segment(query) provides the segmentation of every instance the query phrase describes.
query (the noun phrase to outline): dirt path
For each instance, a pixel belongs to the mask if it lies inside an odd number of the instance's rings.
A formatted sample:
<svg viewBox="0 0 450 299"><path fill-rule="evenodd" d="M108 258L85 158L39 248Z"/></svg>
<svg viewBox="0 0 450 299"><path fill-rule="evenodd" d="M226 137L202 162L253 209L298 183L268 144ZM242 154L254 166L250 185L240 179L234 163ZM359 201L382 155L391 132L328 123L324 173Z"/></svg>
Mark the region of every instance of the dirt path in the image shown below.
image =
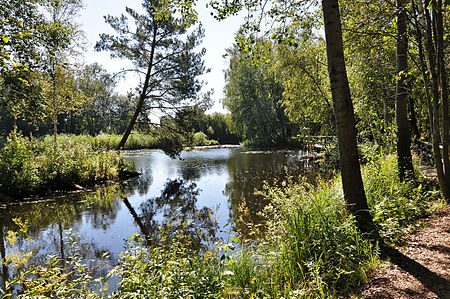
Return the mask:
<svg viewBox="0 0 450 299"><path fill-rule="evenodd" d="M419 230L413 234L406 237L405 246L389 253L391 264L376 271L371 278L370 282L360 290L361 298L450 298L450 206L443 210L438 212L427 220L427 227Z"/></svg>

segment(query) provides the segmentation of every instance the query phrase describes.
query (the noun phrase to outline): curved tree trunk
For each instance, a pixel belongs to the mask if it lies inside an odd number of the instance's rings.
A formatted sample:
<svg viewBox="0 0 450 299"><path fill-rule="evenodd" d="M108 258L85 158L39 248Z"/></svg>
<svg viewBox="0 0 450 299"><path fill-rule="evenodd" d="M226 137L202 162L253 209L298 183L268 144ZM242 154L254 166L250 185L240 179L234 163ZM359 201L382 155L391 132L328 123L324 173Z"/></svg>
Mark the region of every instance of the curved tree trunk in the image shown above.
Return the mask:
<svg viewBox="0 0 450 299"><path fill-rule="evenodd" d="M153 30L153 37L149 63L143 87L135 111L131 120L119 144L118 150L122 150L136 122L138 117L141 112L144 105L144 102L147 97L149 86L153 65L154 56L156 45L157 26L154 23Z"/></svg>
<svg viewBox="0 0 450 299"><path fill-rule="evenodd" d="M340 165L344 195L348 210L355 216L359 230L366 234L371 238L378 239L378 235L375 228L367 203L361 175L357 149L355 120L352 101L349 87L345 64L342 37L342 33L338 0L322 0L322 5L325 29L329 76L332 94L332 98L335 112L340 159Z"/></svg>

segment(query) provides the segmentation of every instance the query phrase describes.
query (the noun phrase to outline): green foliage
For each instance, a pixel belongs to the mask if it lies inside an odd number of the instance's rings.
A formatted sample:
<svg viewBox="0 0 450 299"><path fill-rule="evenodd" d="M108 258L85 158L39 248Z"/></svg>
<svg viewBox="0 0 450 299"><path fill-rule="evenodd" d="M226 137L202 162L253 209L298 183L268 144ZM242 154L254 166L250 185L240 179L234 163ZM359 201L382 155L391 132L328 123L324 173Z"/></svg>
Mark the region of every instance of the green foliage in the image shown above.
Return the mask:
<svg viewBox="0 0 450 299"><path fill-rule="evenodd" d="M251 145L262 147L272 147L276 145L286 145L288 136L288 119L282 106L283 94L283 86L275 80L275 76L269 71L274 59L274 46L270 41L264 40L259 40L256 53L249 53L240 50L238 46L228 50L228 54L231 55L230 62L230 66L226 73L226 80L224 106L228 108L231 113L230 130Z"/></svg>
<svg viewBox="0 0 450 299"><path fill-rule="evenodd" d="M321 183L316 187L306 183L296 184L289 183L289 188L285 189L274 188L267 190L267 195L273 202L265 208L264 213L267 218L267 242L279 249L277 262L278 266L272 267L274 284L280 288L277 292L292 292L302 294L306 297L322 297L346 293L366 279L366 271L375 265L376 258L372 245L360 236L352 219L348 218L339 181L335 180L332 184Z"/></svg>
<svg viewBox="0 0 450 299"><path fill-rule="evenodd" d="M380 234L387 242L398 242L407 233L415 228L415 222L428 214L431 204L431 196L428 189L430 189L425 179L416 173L416 179L408 182L400 182L397 171L397 164L396 157L392 155L386 156L374 155L376 156L368 157L369 161L362 171L363 179L369 206L375 222L379 226Z"/></svg>
<svg viewBox="0 0 450 299"><path fill-rule="evenodd" d="M38 6L34 0L20 0L12 2L5 0L0 0L0 104L3 116L7 116L16 119L20 117L30 119L34 119L38 117L40 88L35 79L35 72L40 69L40 62L36 58L39 54L43 41L40 35L39 29L42 22L42 15L39 13Z"/></svg>
<svg viewBox="0 0 450 299"><path fill-rule="evenodd" d="M201 132L205 134L207 139L212 139L216 140L221 144L237 144L238 140L236 136L230 133L229 127L226 121L226 117L229 116L219 113L214 113L208 116L205 112L207 107L202 107L198 105L191 107L186 107L176 112L175 118L173 121L178 131L184 132L187 145L192 144L193 136L194 132ZM167 124L168 120L164 120L164 124ZM202 143L203 146L208 144ZM201 144L193 144L197 146Z"/></svg>
<svg viewBox="0 0 450 299"><path fill-rule="evenodd" d="M276 52L275 61L271 69L278 83L282 85L284 89L282 102L290 121L300 124L302 126L301 135L334 135L334 117L327 69L326 66L326 52L324 39L307 35L296 39L297 46L290 46L286 44L281 44L276 47Z"/></svg>
<svg viewBox="0 0 450 299"><path fill-rule="evenodd" d="M35 155L34 150L36 146L34 142L29 139L24 137L15 129L7 138L4 147L0 149L0 192L4 194L20 194L28 189L36 189L41 184L39 175L39 171L34 159Z"/></svg>
<svg viewBox="0 0 450 299"><path fill-rule="evenodd" d="M24 137L18 131L13 131L7 139L5 146L0 151L0 193L12 197L20 197L33 194L64 189L72 189L74 184L91 184L97 181L112 180L117 179L121 171L129 166L117 152L94 147L90 144L79 139L63 135L59 139L55 145L53 138L48 136L38 141Z"/></svg>
<svg viewBox="0 0 450 299"><path fill-rule="evenodd" d="M198 132L193 135L193 145L196 146L203 146L218 145L219 143L215 140L211 140L207 139L207 135L205 133L201 132Z"/></svg>
<svg viewBox="0 0 450 299"><path fill-rule="evenodd" d="M134 105L131 93L126 96L121 96L114 92L116 86L117 80L97 63L85 66L77 80L81 90L88 100L78 111L76 114L72 113L68 113L64 115L67 120L64 129L66 133L97 135L102 132L122 134L125 130L132 116Z"/></svg>
<svg viewBox="0 0 450 299"><path fill-rule="evenodd" d="M67 259L63 260L53 255L47 256L46 261L38 265L30 265L27 267L19 270L12 280L6 283L2 298L7 298L11 297L20 298L102 298L107 294L108 288L105 277L94 277L95 271L100 268L104 268L108 267L104 261L108 256L105 254L95 261L95 265L93 266L83 260L79 241L69 230L69 240L65 241L69 245L71 254Z"/></svg>
<svg viewBox="0 0 450 299"><path fill-rule="evenodd" d="M204 255L193 254L189 255L179 244L173 244L172 246L163 248L146 248L137 243L131 243L132 247L123 253L118 266L109 274L118 275L122 278L119 291L115 293L112 297L117 298L179 298L183 297L192 298L218 298L223 285L218 260L215 254L210 252Z"/></svg>

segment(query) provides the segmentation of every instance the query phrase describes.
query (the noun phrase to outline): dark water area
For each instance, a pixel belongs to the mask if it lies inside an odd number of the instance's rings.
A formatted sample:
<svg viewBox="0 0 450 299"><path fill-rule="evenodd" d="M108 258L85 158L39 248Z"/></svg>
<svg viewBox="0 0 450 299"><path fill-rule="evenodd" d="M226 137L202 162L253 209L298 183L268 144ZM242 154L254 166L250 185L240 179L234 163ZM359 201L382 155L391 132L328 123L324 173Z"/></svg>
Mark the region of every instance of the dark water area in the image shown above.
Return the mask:
<svg viewBox="0 0 450 299"><path fill-rule="evenodd" d="M255 190L261 190L264 180L273 185L275 180L280 182L286 179L286 173L296 178L308 175L315 175L316 171L302 151L249 151L239 148L216 148L195 150L183 153L180 159L171 159L159 150L128 151L125 155L142 175L120 184L102 186L93 191L53 198L49 201L9 206L0 210L0 224L1 230L0 249L2 256L11 254L16 247L33 252L31 263L42 263L50 253L64 259L77 249L86 260L99 258L105 253L110 254L107 262L111 265L115 265L129 237L138 232L149 244L168 242L177 235L188 236L193 247L211 246L219 239L227 241L236 234L231 228L237 228L239 234L245 235L247 232L243 223L256 223L260 221L258 214L267 203L263 196L255 194ZM13 219L18 217L29 226L29 240L19 237L15 246L11 246L6 240L8 230L17 231L18 227L14 224ZM77 248L67 242L68 237L75 237ZM7 269L3 266L2 277L6 279Z"/></svg>

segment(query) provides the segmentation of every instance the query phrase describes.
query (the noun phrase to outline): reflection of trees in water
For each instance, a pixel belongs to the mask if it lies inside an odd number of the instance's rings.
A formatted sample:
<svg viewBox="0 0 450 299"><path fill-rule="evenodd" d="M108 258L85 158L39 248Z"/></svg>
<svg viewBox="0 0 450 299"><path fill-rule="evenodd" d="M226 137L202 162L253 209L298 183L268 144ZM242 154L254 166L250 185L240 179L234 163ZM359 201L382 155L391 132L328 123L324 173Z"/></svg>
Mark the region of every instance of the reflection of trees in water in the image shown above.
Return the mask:
<svg viewBox="0 0 450 299"><path fill-rule="evenodd" d="M120 209L120 200L117 199L123 196L123 191L120 185L115 184L101 187L92 192L70 195L60 199L57 198L53 201L49 201L12 206L8 208L0 215L0 219L7 230L15 230L16 227L11 219L19 217L24 221L28 221L29 231L32 237L41 232L55 223L62 223L64 228L75 227L82 223L83 216L87 216L90 221L95 228L100 228L107 229L116 219L118 210Z"/></svg>
<svg viewBox="0 0 450 299"><path fill-rule="evenodd" d="M198 159L195 158L191 159L186 159L179 162L180 165L179 170L180 174L184 180L189 181L193 181L198 180L202 177L212 173L221 173L222 171L226 171L226 167L227 159Z"/></svg>
<svg viewBox="0 0 450 299"><path fill-rule="evenodd" d="M276 180L279 184L287 178L287 175L298 176L304 174L304 163L299 159L298 152L277 152L273 152L234 152L228 161L228 170L230 177L230 182L226 185L225 194L229 196L230 204L230 219L239 220L237 227L241 234L247 235L249 232L246 224L256 224L260 223L262 219L258 214L268 204L263 196L255 193L255 191L262 191L265 180L270 185L274 185Z"/></svg>
<svg viewBox="0 0 450 299"><path fill-rule="evenodd" d="M138 194L142 196L148 193L149 189L153 182L153 178L151 169L147 168L144 168L139 170L141 174L138 177L130 179L129 180L125 182L125 189L126 193L133 193L137 190Z"/></svg>
<svg viewBox="0 0 450 299"><path fill-rule="evenodd" d="M178 179L167 181L160 196L148 199L141 204L139 208L139 215L125 198L124 202L129 209L141 231L145 236L150 245L165 244L169 244L175 240L181 240L186 242L192 249L199 249L203 246L216 241L216 232L219 226L214 218L214 212L207 207L197 208L197 197L200 191L194 183L187 184L184 180Z"/></svg>
<svg viewBox="0 0 450 299"><path fill-rule="evenodd" d="M107 230L111 224L115 221L120 205L118 198L123 196L123 188L118 184L99 187L96 191L66 196L62 199L51 201L13 206L6 209L0 213L0 224L2 237L0 247L2 258L12 250L12 245L5 243L5 236L9 230L18 231L18 228L11 219L20 217L23 223L27 222L32 243L23 238L18 238L17 243L14 247L33 252L30 264L43 264L47 259L47 255L53 254L63 259L68 257L70 247L66 243L64 230L71 227L76 231L82 223L84 216L96 228ZM96 258L102 255L104 250L97 245L94 240L90 240L85 237L80 237L78 243L86 260ZM2 275L5 276L5 268Z"/></svg>

